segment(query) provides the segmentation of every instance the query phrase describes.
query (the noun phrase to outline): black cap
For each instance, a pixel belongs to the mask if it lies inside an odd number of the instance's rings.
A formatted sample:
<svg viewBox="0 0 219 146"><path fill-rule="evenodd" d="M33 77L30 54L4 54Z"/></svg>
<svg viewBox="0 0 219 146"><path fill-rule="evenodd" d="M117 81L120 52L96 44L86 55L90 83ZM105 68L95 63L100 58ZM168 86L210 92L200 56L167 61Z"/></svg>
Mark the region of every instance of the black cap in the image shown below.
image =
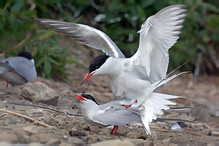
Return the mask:
<svg viewBox="0 0 219 146"><path fill-rule="evenodd" d="M28 52L20 52L18 55L18 56L23 57L24 57L30 60L33 59L32 55Z"/></svg>
<svg viewBox="0 0 219 146"><path fill-rule="evenodd" d="M109 57L108 55L100 55L98 56L91 61L90 64L89 69L89 73L90 73L99 68L104 64Z"/></svg>
<svg viewBox="0 0 219 146"><path fill-rule="evenodd" d="M81 96L86 99L89 99L93 101L97 104L99 105L99 103L97 103L93 96L88 94L82 94Z"/></svg>

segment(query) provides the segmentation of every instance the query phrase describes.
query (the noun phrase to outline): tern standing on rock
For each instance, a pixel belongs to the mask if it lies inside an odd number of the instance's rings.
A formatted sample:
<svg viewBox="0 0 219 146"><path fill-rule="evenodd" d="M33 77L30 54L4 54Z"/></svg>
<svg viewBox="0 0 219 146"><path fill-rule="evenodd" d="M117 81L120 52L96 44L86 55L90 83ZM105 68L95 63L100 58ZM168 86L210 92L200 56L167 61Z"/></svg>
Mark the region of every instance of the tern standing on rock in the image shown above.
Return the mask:
<svg viewBox="0 0 219 146"><path fill-rule="evenodd" d="M55 31L69 35L81 43L93 48L101 50L107 54L98 56L90 63L89 72L85 77L81 84L85 83L92 75L107 75L113 93L117 96L127 99L136 99L137 103L123 106L128 107L134 105L142 109L141 116L142 122L144 122L146 132L150 134L149 124L152 120L157 118L157 114L164 108L167 103L159 101L164 95L161 95L153 96L153 91L158 87L177 76L177 75L165 79L169 61L169 56L168 51L177 41L186 16L186 9L184 9L184 5L172 5L161 10L154 15L149 17L142 25L138 33L140 33L140 40L137 52L131 58L125 58L124 54L120 50L110 38L106 34L101 31L89 26L81 24L71 23L46 19L36 19L38 24L54 29ZM171 95L165 95L169 100L174 96Z"/></svg>
<svg viewBox="0 0 219 146"><path fill-rule="evenodd" d="M24 84L28 82L32 82L32 83L36 80L37 76L37 73L35 68L35 64L34 60L32 56L29 52L22 52L17 55L19 56L14 57L4 58L0 60L0 80L4 80L5 81L13 86L23 85Z"/></svg>

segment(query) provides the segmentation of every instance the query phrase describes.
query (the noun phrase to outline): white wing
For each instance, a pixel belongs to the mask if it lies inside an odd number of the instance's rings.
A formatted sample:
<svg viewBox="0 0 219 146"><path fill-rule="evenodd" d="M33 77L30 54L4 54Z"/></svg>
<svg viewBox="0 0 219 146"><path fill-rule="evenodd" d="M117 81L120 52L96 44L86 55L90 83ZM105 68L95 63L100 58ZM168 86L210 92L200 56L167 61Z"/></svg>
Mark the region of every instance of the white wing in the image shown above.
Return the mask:
<svg viewBox="0 0 219 146"><path fill-rule="evenodd" d="M179 38L180 31L183 26L182 23L183 23L186 16L186 9L183 9L184 5L173 5L160 10L159 12L152 16L147 19L141 27L140 34L140 38L139 47L136 53L131 58L133 65L134 69L138 70L138 68L144 68L144 73L146 77L150 79L152 83L164 78L166 75L167 70L169 61L169 57L168 50L176 43L178 38Z"/></svg>
<svg viewBox="0 0 219 146"><path fill-rule="evenodd" d="M81 24L71 23L53 20L45 19L35 19L35 21L39 24L44 26L45 27L51 28L58 32L69 35L70 36L77 40L81 43L88 46L102 51L108 55L112 56L110 57L121 58L125 58L124 54L123 54L113 41L104 33L101 31L89 26Z"/></svg>

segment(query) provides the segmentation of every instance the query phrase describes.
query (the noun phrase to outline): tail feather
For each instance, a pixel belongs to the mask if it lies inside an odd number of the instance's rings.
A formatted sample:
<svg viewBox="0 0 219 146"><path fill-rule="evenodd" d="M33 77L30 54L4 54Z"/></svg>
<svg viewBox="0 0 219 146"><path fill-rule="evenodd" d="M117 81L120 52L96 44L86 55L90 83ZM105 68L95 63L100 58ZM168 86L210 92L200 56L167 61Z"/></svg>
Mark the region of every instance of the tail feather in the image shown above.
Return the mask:
<svg viewBox="0 0 219 146"><path fill-rule="evenodd" d="M147 134L151 134L149 123L153 121L151 120L156 120L158 115L162 115L163 114L163 110L167 110L171 108L167 105L176 105L176 103L169 100L172 99L179 98L180 96L171 95L159 93L153 93L154 90L180 75L185 73L187 72L181 72L183 73L176 74L168 78L166 78L160 81L153 83L150 88L147 89L147 95L143 98L138 100L139 107L138 108L144 128Z"/></svg>
<svg viewBox="0 0 219 146"><path fill-rule="evenodd" d="M183 122L187 122L194 123L194 121L186 120L180 119L166 118L158 118L154 121L156 122L157 121L162 121L160 122L166 121L170 121Z"/></svg>
<svg viewBox="0 0 219 146"><path fill-rule="evenodd" d="M157 93L152 93L150 97L140 106L142 108L139 108L141 119L142 122L144 126L144 128L147 134L151 134L149 124L153 120L157 119L157 116L163 114L163 110L167 110L171 108L167 105L173 105L177 104L173 102L168 99L173 99L181 97L179 96L172 95Z"/></svg>

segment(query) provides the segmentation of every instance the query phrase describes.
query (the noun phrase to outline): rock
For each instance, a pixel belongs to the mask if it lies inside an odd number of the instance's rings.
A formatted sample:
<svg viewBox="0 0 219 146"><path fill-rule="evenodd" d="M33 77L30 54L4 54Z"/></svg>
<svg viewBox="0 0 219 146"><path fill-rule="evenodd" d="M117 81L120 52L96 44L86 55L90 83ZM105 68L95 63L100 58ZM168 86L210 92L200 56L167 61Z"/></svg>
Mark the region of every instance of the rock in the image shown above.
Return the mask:
<svg viewBox="0 0 219 146"><path fill-rule="evenodd" d="M41 127L37 126L27 126L22 128L24 129L24 130L30 133L36 134L37 132L38 134L41 129Z"/></svg>
<svg viewBox="0 0 219 146"><path fill-rule="evenodd" d="M83 130L90 131L91 131L89 126L85 125L86 126L82 126L84 127Z"/></svg>
<svg viewBox="0 0 219 146"><path fill-rule="evenodd" d="M22 91L21 86L16 86L12 87L6 89L7 94L16 95L20 95Z"/></svg>
<svg viewBox="0 0 219 146"><path fill-rule="evenodd" d="M204 127L204 125L203 124L199 122L200 123L191 123L191 127L195 129L200 129L201 131Z"/></svg>
<svg viewBox="0 0 219 146"><path fill-rule="evenodd" d="M93 146L104 146L102 145L107 146L133 146L135 145L131 142L127 140L122 140L124 141L120 140L111 140L109 141L105 141L93 144L90 145Z"/></svg>
<svg viewBox="0 0 219 146"><path fill-rule="evenodd" d="M48 140L46 144L49 145L56 145L62 142L61 141L60 139L56 139L52 138L53 139Z"/></svg>
<svg viewBox="0 0 219 146"><path fill-rule="evenodd" d="M0 142L0 145L3 146L11 146L11 144L6 142Z"/></svg>
<svg viewBox="0 0 219 146"><path fill-rule="evenodd" d="M44 144L36 143L32 143L28 144L28 146L44 146Z"/></svg>
<svg viewBox="0 0 219 146"><path fill-rule="evenodd" d="M127 138L135 139L139 139L137 138L141 137L141 134L137 132L129 132L131 133L127 133Z"/></svg>
<svg viewBox="0 0 219 146"><path fill-rule="evenodd" d="M13 116L12 114L11 119L14 124L19 123L21 122L21 118L16 116Z"/></svg>
<svg viewBox="0 0 219 146"><path fill-rule="evenodd" d="M38 109L29 109L25 110L25 112L28 116L35 117L42 117L44 114L44 110L40 108L36 108Z"/></svg>
<svg viewBox="0 0 219 146"><path fill-rule="evenodd" d="M54 135L53 133L38 133L30 135L29 141L33 142L46 143L50 141L51 142L50 140L55 139L59 139L58 135Z"/></svg>
<svg viewBox="0 0 219 146"><path fill-rule="evenodd" d="M87 134L79 131L70 130L69 133L70 136L77 137L87 136Z"/></svg>
<svg viewBox="0 0 219 146"><path fill-rule="evenodd" d="M80 145L84 145L84 141L76 137L71 137L71 140L72 144L78 145L76 144ZM66 145L67 144L63 145L66 146Z"/></svg>
<svg viewBox="0 0 219 146"><path fill-rule="evenodd" d="M32 85L28 85L23 88L21 94L22 97L28 100L35 102L39 102L51 105L57 105L58 100L59 96L59 94L54 90L50 88L45 84L41 82L36 82Z"/></svg>
<svg viewBox="0 0 219 146"><path fill-rule="evenodd" d="M17 136L15 134L3 133L1 131L0 137L0 141L9 142L9 143L14 142L17 140Z"/></svg>
<svg viewBox="0 0 219 146"><path fill-rule="evenodd" d="M167 138L167 139L162 140L162 142L164 146L168 146L171 140L171 138Z"/></svg>
<svg viewBox="0 0 219 146"><path fill-rule="evenodd" d="M213 131L212 134L214 136L219 136L219 132L217 131Z"/></svg>
<svg viewBox="0 0 219 146"><path fill-rule="evenodd" d="M202 122L209 122L210 121L210 117L209 110L205 105L197 105L198 108L192 109L191 113L193 117L197 120L201 121Z"/></svg>

